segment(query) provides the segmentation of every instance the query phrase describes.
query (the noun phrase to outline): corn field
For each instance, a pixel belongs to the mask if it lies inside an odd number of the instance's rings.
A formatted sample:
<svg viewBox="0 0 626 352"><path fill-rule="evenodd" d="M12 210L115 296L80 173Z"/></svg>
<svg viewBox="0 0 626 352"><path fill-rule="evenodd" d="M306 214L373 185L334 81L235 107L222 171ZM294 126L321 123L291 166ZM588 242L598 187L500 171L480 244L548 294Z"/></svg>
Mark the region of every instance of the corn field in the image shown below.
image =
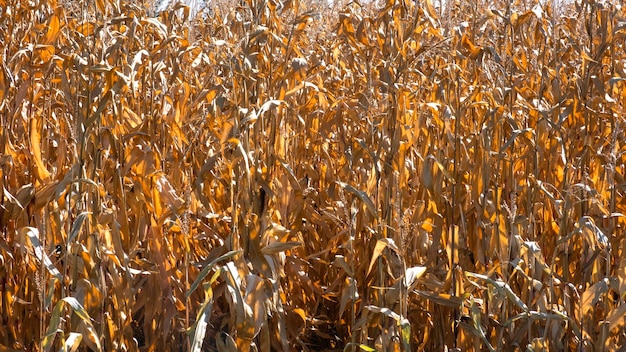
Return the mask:
<svg viewBox="0 0 626 352"><path fill-rule="evenodd" d="M166 8L138 1L0 0L0 183L3 190L0 206L0 351L623 351L626 344L626 134L626 9L616 1L574 0L569 2L517 0L473 1L394 0L338 2L286 0L213 1L203 12L175 1Z"/></svg>

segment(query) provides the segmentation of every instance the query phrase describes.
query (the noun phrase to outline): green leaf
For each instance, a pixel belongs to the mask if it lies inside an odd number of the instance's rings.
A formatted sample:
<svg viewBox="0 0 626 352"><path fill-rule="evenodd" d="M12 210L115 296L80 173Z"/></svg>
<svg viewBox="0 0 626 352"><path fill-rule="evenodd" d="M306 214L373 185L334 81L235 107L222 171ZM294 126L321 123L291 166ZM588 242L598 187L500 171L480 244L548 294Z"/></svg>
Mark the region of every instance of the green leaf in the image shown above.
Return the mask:
<svg viewBox="0 0 626 352"><path fill-rule="evenodd" d="M410 346L411 332L411 325L409 320L405 318L402 318L399 323L404 351L409 351L411 350Z"/></svg>
<svg viewBox="0 0 626 352"><path fill-rule="evenodd" d="M73 297L65 297L57 302L51 316L47 331L42 342L42 349L47 352L51 349L57 332L62 331L58 329L59 323L64 304L68 304L72 307L74 312L82 321L86 327L89 346L93 349L100 351L102 350L99 339L91 322L91 319L87 312L79 302Z"/></svg>
<svg viewBox="0 0 626 352"><path fill-rule="evenodd" d="M211 282L204 284L205 294L205 299L201 306L197 316L196 321L189 330L189 333L192 337L192 343L191 352L200 352L206 335L206 329L208 325L212 310L213 302L213 298L212 283L219 275L221 271L221 269L212 277Z"/></svg>
<svg viewBox="0 0 626 352"><path fill-rule="evenodd" d="M91 321L91 318L88 313L83 306L79 303L77 299L73 297L66 297L61 300L68 304L72 307L74 312L82 321L85 325L86 334L87 333L86 340L90 348L100 351L102 350L99 338L93 325Z"/></svg>
<svg viewBox="0 0 626 352"><path fill-rule="evenodd" d="M58 327L60 320L60 315L62 311L63 307L63 300L57 302L50 317L50 321L44 337L42 343L42 349L46 352L50 351L51 348L54 341L55 336L58 331Z"/></svg>

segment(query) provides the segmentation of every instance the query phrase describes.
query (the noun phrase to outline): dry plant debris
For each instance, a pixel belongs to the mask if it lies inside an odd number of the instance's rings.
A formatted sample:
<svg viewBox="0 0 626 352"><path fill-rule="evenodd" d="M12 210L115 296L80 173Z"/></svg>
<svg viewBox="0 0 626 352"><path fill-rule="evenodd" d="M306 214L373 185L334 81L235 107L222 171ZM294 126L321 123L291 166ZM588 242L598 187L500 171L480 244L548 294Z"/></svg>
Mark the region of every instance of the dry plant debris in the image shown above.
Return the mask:
<svg viewBox="0 0 626 352"><path fill-rule="evenodd" d="M554 1L465 1L399 0L334 3L287 0L242 0L235 5L217 1L201 14L180 2L157 14L154 3L102 0L93 2L0 0L0 182L3 194L0 209L0 351L115 350L269 351L273 350L336 351L548 350L607 351L626 345L626 211L625 150L626 10L616 1L577 0L564 4Z"/></svg>

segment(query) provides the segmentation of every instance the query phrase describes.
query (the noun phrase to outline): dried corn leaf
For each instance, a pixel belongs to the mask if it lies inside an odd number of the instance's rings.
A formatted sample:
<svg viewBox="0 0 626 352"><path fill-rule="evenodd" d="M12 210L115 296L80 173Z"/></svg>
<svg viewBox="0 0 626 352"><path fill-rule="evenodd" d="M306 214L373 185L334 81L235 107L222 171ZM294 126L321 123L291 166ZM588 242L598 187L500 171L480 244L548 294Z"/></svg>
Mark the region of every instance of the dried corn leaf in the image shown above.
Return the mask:
<svg viewBox="0 0 626 352"><path fill-rule="evenodd" d="M237 250L235 251L230 251L220 256L212 261L202 269L195 281L192 284L186 294L187 299L195 290L217 263L226 259L232 258L234 256L242 253L242 250Z"/></svg>
<svg viewBox="0 0 626 352"><path fill-rule="evenodd" d="M28 238L35 256L39 262L43 262L43 264L51 275L55 277L59 280L63 280L63 276L50 259L42 245L39 239L39 230L35 228L31 227L25 227L20 229L19 234L22 238Z"/></svg>
<svg viewBox="0 0 626 352"><path fill-rule="evenodd" d="M428 299L437 304L454 308L459 308L462 306L463 300L462 298L450 295L450 294L430 292L431 291L416 290L415 292L419 295L423 297Z"/></svg>
<svg viewBox="0 0 626 352"><path fill-rule="evenodd" d="M347 191L358 197L365 205L370 214L375 218L377 218L377 213L376 208L374 204L369 197L364 191L359 190L348 184L343 182L337 181L337 185L338 184Z"/></svg>
<svg viewBox="0 0 626 352"><path fill-rule="evenodd" d="M97 351L102 351L99 338L91 322L91 319L88 314L79 302L74 297L65 297L57 302L51 316L50 322L47 329L46 335L42 343L43 351L49 351L52 345L58 329L58 325L61 320L61 314L66 304L72 307L73 311L81 320L84 327L83 330L82 337L89 347Z"/></svg>
<svg viewBox="0 0 626 352"><path fill-rule="evenodd" d="M50 180L50 173L47 168L42 158L41 143L42 136L40 132L42 123L41 119L32 117L30 119L30 127L29 131L30 137L30 142L31 152L33 156L35 165L35 170L38 180L44 184L47 184Z"/></svg>
<svg viewBox="0 0 626 352"><path fill-rule="evenodd" d="M626 314L626 304L622 304L617 307L609 311L606 317L606 321L609 325L609 331L613 331L616 329L622 329L626 322L625 320Z"/></svg>
<svg viewBox="0 0 626 352"><path fill-rule="evenodd" d="M397 246L396 246L394 241L390 238L384 238L377 241L368 267L367 275L368 277L376 261L383 252L385 248L389 247L393 250L397 252L398 250Z"/></svg>
<svg viewBox="0 0 626 352"><path fill-rule="evenodd" d="M268 255L276 254L282 252L293 250L295 248L302 246L302 242L280 242L272 242L265 246L261 248L261 253Z"/></svg>
<svg viewBox="0 0 626 352"><path fill-rule="evenodd" d="M212 311L213 303L214 303L213 296L212 284L222 273L222 267L213 276L210 281L204 284L205 298L199 310L194 323L187 333L191 336L191 351L196 352L201 351L206 335L206 331ZM189 295L190 291L187 295L187 298Z"/></svg>

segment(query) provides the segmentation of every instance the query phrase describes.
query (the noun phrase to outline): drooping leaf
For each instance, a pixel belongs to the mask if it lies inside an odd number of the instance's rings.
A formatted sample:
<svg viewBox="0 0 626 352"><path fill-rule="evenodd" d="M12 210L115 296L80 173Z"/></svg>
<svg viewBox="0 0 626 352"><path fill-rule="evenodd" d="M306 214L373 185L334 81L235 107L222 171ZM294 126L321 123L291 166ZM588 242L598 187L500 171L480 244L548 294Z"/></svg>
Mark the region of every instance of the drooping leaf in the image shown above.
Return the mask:
<svg viewBox="0 0 626 352"><path fill-rule="evenodd" d="M337 181L337 185L338 184L347 191L353 194L359 198L365 205L367 209L374 218L377 218L377 213L376 208L374 204L366 193L355 188L349 184L342 182Z"/></svg>
<svg viewBox="0 0 626 352"><path fill-rule="evenodd" d="M39 239L39 231L37 228L29 227L24 227L19 230L20 236L25 236L28 238L35 256L45 266L49 273L59 280L64 279L61 273L52 262L48 256Z"/></svg>
<svg viewBox="0 0 626 352"><path fill-rule="evenodd" d="M234 251L230 251L226 253L215 259L203 268L203 269L199 274L195 281L191 284L189 291L185 294L187 299L195 290L204 279L211 270L213 269L214 265L223 260L228 259L234 256L242 253L242 250L236 250Z"/></svg>

